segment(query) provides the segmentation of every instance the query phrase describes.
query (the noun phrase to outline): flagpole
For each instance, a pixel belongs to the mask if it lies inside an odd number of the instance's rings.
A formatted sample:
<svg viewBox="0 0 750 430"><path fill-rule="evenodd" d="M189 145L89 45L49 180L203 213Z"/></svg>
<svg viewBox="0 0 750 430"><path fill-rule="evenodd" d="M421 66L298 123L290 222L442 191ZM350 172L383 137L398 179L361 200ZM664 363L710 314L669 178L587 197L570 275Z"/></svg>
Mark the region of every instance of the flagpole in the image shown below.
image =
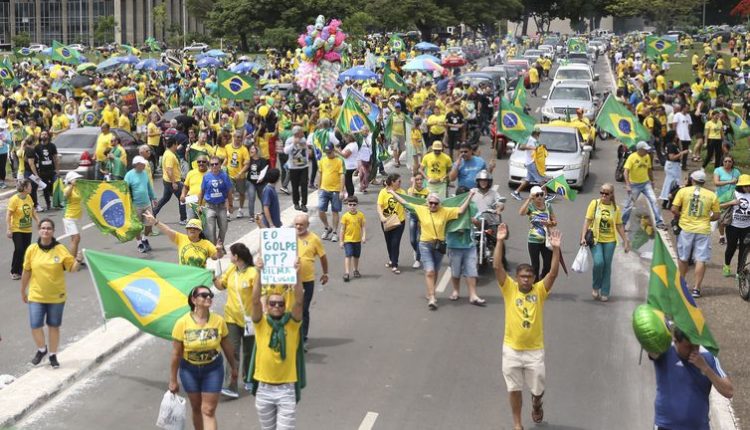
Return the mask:
<svg viewBox="0 0 750 430"><path fill-rule="evenodd" d="M602 109L600 108L594 121L595 125L598 121L598 119L601 114ZM602 104L602 108L613 94L609 93L608 96Z"/></svg>
<svg viewBox="0 0 750 430"><path fill-rule="evenodd" d="M96 283L93 274L92 266L90 265L89 260L87 254L87 249L85 248L81 250L83 255L87 266L88 266L89 270L88 270L98 299L103 320L104 328L106 332L106 324L107 320L105 314L103 303L99 290L96 286Z"/></svg>

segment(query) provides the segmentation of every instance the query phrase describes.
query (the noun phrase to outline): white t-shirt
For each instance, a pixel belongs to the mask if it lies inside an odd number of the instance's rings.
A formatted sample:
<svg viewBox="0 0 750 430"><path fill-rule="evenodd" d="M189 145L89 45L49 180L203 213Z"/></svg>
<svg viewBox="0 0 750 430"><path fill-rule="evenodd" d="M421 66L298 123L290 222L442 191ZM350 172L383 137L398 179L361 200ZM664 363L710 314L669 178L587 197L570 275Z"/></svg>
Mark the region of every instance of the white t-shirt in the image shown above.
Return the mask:
<svg viewBox="0 0 750 430"><path fill-rule="evenodd" d="M533 153L537 146L537 141L534 137L529 137L525 145L525 159L524 166L534 162L533 157Z"/></svg>
<svg viewBox="0 0 750 430"><path fill-rule="evenodd" d="M357 159L362 161L369 162L372 154L372 146L371 141L373 137L372 132L364 140L362 145L359 149L357 153Z"/></svg>
<svg viewBox="0 0 750 430"><path fill-rule="evenodd" d="M344 158L344 162L346 170L350 170L357 169L358 165L358 158L359 148L357 142L351 142L346 145L344 149L344 152L348 150L352 154L348 158Z"/></svg>
<svg viewBox="0 0 750 430"><path fill-rule="evenodd" d="M738 228L746 228L750 227L750 193L741 193L735 190L735 199L739 202L734 208L732 219L731 226Z"/></svg>
<svg viewBox="0 0 750 430"><path fill-rule="evenodd" d="M684 141L691 141L690 132L690 127L692 124L692 120L690 115L679 112L674 115L673 121L676 125L676 133L679 140Z"/></svg>

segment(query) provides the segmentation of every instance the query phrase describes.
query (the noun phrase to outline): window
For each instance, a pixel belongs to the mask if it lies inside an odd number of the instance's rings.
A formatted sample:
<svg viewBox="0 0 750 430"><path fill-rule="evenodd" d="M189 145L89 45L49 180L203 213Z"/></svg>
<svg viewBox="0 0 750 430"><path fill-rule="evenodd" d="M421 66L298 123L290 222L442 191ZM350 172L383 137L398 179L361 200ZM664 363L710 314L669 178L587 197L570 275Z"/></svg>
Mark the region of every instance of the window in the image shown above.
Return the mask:
<svg viewBox="0 0 750 430"><path fill-rule="evenodd" d="M36 21L35 4L34 0L17 0L15 6L16 34L25 33L31 37L31 41L34 42L38 41L36 36Z"/></svg>
<svg viewBox="0 0 750 430"><path fill-rule="evenodd" d="M60 43L63 39L62 34L62 4L61 0L43 0L40 2L41 10L41 29L40 42L49 46L51 46L53 41L56 40Z"/></svg>
<svg viewBox="0 0 750 430"><path fill-rule="evenodd" d="M2 0L0 3L0 45L8 45L11 43L10 34L10 5L8 0Z"/></svg>
<svg viewBox="0 0 750 430"><path fill-rule="evenodd" d="M88 15L89 7L88 0L68 0L67 5L67 16L68 42L69 44L76 43L87 45L89 40L89 26Z"/></svg>

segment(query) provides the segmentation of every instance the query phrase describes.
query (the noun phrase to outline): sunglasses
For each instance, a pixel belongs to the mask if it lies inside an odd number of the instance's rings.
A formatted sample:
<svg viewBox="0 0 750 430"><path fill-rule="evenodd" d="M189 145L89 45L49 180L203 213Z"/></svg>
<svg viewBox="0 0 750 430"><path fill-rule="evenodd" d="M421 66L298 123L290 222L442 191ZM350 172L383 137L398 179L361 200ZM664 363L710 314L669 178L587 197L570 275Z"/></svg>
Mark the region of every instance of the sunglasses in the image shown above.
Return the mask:
<svg viewBox="0 0 750 430"><path fill-rule="evenodd" d="M358 205L354 203L351 203L347 205L350 207L355 207Z"/></svg>
<svg viewBox="0 0 750 430"><path fill-rule="evenodd" d="M544 196L544 193L537 193L532 196L534 197L540 197Z"/></svg>
<svg viewBox="0 0 750 430"><path fill-rule="evenodd" d="M270 307L282 308L285 307L285 302L283 301L269 301L268 304L269 308Z"/></svg>
<svg viewBox="0 0 750 430"><path fill-rule="evenodd" d="M200 292L202 293L197 293L192 296L195 298L200 297L204 299L213 299L214 295L212 292Z"/></svg>
<svg viewBox="0 0 750 430"><path fill-rule="evenodd" d="M461 154L467 154L470 152L466 151L460 151Z"/></svg>
<svg viewBox="0 0 750 430"><path fill-rule="evenodd" d="M609 196L613 193L602 191L600 191L600 195L607 196Z"/></svg>
<svg viewBox="0 0 750 430"><path fill-rule="evenodd" d="M210 163L210 166L218 166L221 164L219 163Z"/></svg>
<svg viewBox="0 0 750 430"><path fill-rule="evenodd" d="M197 164L207 164L207 161L197 160L199 161L196 161Z"/></svg>
<svg viewBox="0 0 750 430"><path fill-rule="evenodd" d="M428 205L438 205L441 203L437 202L428 202Z"/></svg>

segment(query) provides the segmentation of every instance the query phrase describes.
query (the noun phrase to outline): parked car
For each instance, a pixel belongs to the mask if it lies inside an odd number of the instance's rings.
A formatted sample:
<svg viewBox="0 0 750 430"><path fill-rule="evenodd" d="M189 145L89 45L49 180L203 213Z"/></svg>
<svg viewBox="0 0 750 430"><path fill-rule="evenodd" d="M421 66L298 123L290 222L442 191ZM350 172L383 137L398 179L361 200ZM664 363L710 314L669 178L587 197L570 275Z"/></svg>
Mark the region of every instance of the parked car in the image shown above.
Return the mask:
<svg viewBox="0 0 750 430"><path fill-rule="evenodd" d="M553 78L552 84L550 88L553 88L562 82L573 81L580 82L584 82L593 87L595 81L599 80L599 75L592 73L591 67L586 64L568 64L563 66L558 67Z"/></svg>
<svg viewBox="0 0 750 430"><path fill-rule="evenodd" d="M529 61L529 63L534 63L538 59L545 55L545 51L544 51L537 49L529 49L524 52L524 53L522 57L523 58Z"/></svg>
<svg viewBox="0 0 750 430"><path fill-rule="evenodd" d="M583 188L585 181L589 174L590 164L590 154L593 148L583 144L583 138L578 130L574 127L543 125L538 126L541 132L538 139L538 144L546 146L548 153L546 160L546 177L555 177L563 174L567 183L573 188L579 189ZM509 174L508 181L509 187L514 188L526 177L525 154L520 150L515 150L515 144L511 142L507 145L514 149L509 160Z"/></svg>
<svg viewBox="0 0 750 430"><path fill-rule="evenodd" d="M467 63L467 59L465 53L461 47L452 47L445 51L444 50L441 60L443 66L450 67L459 67L463 66Z"/></svg>
<svg viewBox="0 0 750 430"><path fill-rule="evenodd" d="M516 68L505 65L498 65L494 66L490 66L482 68L480 72L498 76L499 77L506 80L508 90L514 90L519 80L519 76L518 71Z"/></svg>
<svg viewBox="0 0 750 430"><path fill-rule="evenodd" d="M563 81L556 86L552 88L549 95L545 97L546 101L541 109L542 117L544 121L549 121L558 119L575 118L577 109L583 109L585 117L592 121L596 117L598 99L594 94L593 90L586 82L576 81Z"/></svg>
<svg viewBox="0 0 750 430"><path fill-rule="evenodd" d="M70 47L68 48L75 50L80 53L82 53L86 51L86 46L82 44L72 44L67 46Z"/></svg>
<svg viewBox="0 0 750 430"><path fill-rule="evenodd" d="M192 44L187 46L183 48L183 53L188 54L194 54L206 52L209 48L210 49L208 45L204 43L194 42Z"/></svg>
<svg viewBox="0 0 750 430"><path fill-rule="evenodd" d="M70 129L57 136L53 141L57 148L60 159L60 170L63 175L70 171L75 171L80 174L86 179L95 179L95 156L96 142L101 130L100 127L79 127L81 128ZM129 167L134 156L138 155L138 147L141 143L133 135L128 132L118 128L113 128L111 131L121 139L122 144L126 151Z"/></svg>
<svg viewBox="0 0 750 430"><path fill-rule="evenodd" d="M45 50L48 49L48 46L44 44L40 44L34 43L29 45L29 50L36 53L40 53Z"/></svg>
<svg viewBox="0 0 750 430"><path fill-rule="evenodd" d="M456 85L468 83L472 87L478 87L482 85L488 85L491 87L493 96L502 96L507 88L507 80L499 75L495 74L480 72L471 72L460 75L456 80Z"/></svg>

